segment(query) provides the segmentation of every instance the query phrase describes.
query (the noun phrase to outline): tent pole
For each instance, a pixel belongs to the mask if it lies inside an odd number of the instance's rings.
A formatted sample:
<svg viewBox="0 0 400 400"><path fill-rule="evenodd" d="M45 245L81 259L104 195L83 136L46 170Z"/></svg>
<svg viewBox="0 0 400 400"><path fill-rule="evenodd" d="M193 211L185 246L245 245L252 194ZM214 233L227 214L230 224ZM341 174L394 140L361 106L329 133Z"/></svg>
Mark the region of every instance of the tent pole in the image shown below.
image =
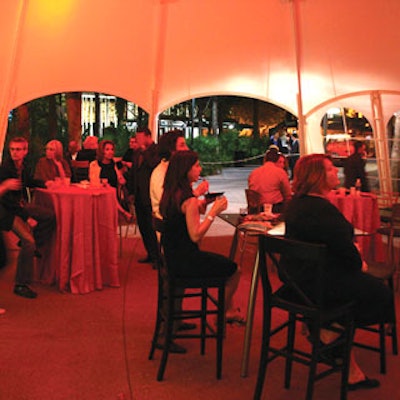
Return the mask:
<svg viewBox="0 0 400 400"><path fill-rule="evenodd" d="M153 90L152 103L152 109L150 114L149 115L149 127L152 133L153 140L157 142L158 142L159 135L158 118L158 113L159 95L155 90Z"/></svg>
<svg viewBox="0 0 400 400"><path fill-rule="evenodd" d="M306 140L305 124L305 120L303 112L302 89L301 77L302 65L302 55L301 40L300 17L300 0L292 0L292 9L293 23L294 33L295 49L296 63L297 85L298 92L297 95L298 121L298 134L300 141L300 154L305 154L307 151Z"/></svg>
<svg viewBox="0 0 400 400"><path fill-rule="evenodd" d="M19 3L17 15L17 21L13 36L13 45L12 47L10 61L8 65L8 69L4 81L4 88L1 102L0 103L0 161L1 161L8 124L8 117L10 110L10 104L12 104L11 98L13 97L13 87L12 83L15 82L15 76L17 71L18 57L20 52L21 38L28 2L28 0L21 0Z"/></svg>
<svg viewBox="0 0 400 400"><path fill-rule="evenodd" d="M380 190L383 192L393 192L390 167L388 143L386 131L384 124L384 120L381 95L378 91L375 91L370 93L372 115L373 117L373 125L375 137L376 149L376 156L380 185Z"/></svg>
<svg viewBox="0 0 400 400"><path fill-rule="evenodd" d="M158 129L157 118L160 111L159 107L160 87L162 90L163 84L163 68L165 56L165 47L166 43L168 19L168 5L171 0L161 0L160 5L159 20L156 26L158 27L155 59L155 76L153 90L151 113L149 116L149 123L151 127L153 138L156 142L158 139Z"/></svg>

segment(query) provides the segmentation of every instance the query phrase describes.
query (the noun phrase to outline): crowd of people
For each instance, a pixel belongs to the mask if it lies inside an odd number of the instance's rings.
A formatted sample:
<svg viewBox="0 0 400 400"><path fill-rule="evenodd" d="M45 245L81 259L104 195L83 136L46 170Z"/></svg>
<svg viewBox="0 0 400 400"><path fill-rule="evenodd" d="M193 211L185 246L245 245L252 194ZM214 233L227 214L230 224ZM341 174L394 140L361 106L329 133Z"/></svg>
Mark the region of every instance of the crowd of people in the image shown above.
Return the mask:
<svg viewBox="0 0 400 400"><path fill-rule="evenodd" d="M208 181L200 180L201 166L197 153L188 149L182 131L171 131L162 135L156 145L149 128L139 130L130 140L129 147L119 163L114 161L115 144L109 140L98 141L93 135L86 138L81 150L76 141L71 141L65 153L59 140L51 140L46 144L44 156L39 159L34 172L30 171L25 159L28 152L28 140L19 136L10 140L8 150L9 155L0 167L0 226L2 231L12 231L18 236L20 248L15 277L14 294L33 299L38 295L31 288L34 257L41 257L43 245L56 226L54 213L27 200L27 188L50 188L56 179L73 178L72 160L89 161L89 176L104 179L121 194L117 198L119 212L129 220L133 217L121 199L128 199L134 203L139 229L147 255L137 261L158 268L160 264L159 241L162 242L167 263L172 266L171 272L179 277L226 277L226 321L244 322L239 310L233 303L240 277L240 268L235 262L222 255L201 250L200 243L217 216L227 208L228 202L226 196L219 196L210 204L204 196L209 190ZM354 228L327 198L328 193L339 185L338 171L328 156L321 154L306 155L296 160L293 171L289 173L285 156L280 151L279 144L272 143L265 155L263 165L253 170L247 179L249 188L259 193L262 203L271 204L273 213L281 213L286 224L286 237L304 241L327 244L329 259L326 280L326 297L332 305L353 301L355 305L354 318L357 326L393 322L393 292L380 281L365 273L367 268L354 241ZM355 153L347 162L346 185L354 185L354 179L362 179L363 190L368 190L362 157L363 145L354 145ZM379 387L377 380L367 378L352 355L349 378L350 389ZM286 259L287 268L292 270L300 286L307 292L310 279L307 275L307 269ZM164 230L161 237L157 236L153 226L153 216L164 220ZM335 334L324 330L320 341L327 342L335 340ZM173 343L170 350L177 353L185 353L183 346ZM186 329L193 329L195 325L183 323ZM298 146L297 137L293 137L293 147Z"/></svg>
<svg viewBox="0 0 400 400"><path fill-rule="evenodd" d="M34 168L26 160L29 150L29 144L27 139L23 137L14 137L9 141L6 155L0 169L0 231L12 231L18 238L17 245L20 249L18 253L14 287L14 293L19 296L30 299L37 298L37 293L31 288L34 266L34 259L43 257L46 250L46 244L56 228L56 218L53 210L38 205L31 200L31 194L35 188L51 188L57 186L57 181L69 180L77 181L73 174L72 161L89 161L87 174L98 174L98 179L106 179L109 185L116 188L116 198L117 208L121 215L128 221L132 221L133 217L126 205L129 194L126 187L126 167L120 162L114 162L115 145L112 141L104 140L99 143L97 137L91 135L85 139L82 150L76 141L71 140L65 152L61 142L57 140L51 140L45 145L44 156L39 159ZM6 248L3 235L0 235L0 260L3 267L6 263ZM5 313L4 309L0 307L0 314Z"/></svg>

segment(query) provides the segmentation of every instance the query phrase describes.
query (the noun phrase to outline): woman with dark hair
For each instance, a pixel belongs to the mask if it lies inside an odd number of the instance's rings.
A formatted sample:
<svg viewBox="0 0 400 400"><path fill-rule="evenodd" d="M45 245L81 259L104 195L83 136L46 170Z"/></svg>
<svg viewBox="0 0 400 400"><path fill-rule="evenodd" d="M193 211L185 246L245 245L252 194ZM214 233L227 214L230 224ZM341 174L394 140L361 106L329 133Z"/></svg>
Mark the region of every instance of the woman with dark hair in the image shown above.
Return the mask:
<svg viewBox="0 0 400 400"><path fill-rule="evenodd" d="M339 305L354 301L354 319L356 327L381 323L392 323L394 315L392 292L383 282L365 273L367 266L363 261L354 240L354 228L334 205L326 198L330 191L339 185L338 172L328 155L323 154L311 154L300 158L296 164L293 184L294 196L287 208L285 214L286 231L285 236L290 239L327 245L328 257L327 268L325 272L324 297L327 305ZM373 388L379 386L379 381L367 378L352 356L350 361L349 390ZM282 259L293 275L300 287L308 294L312 295L312 278L306 265L302 265L287 258ZM322 331L321 342L329 343L336 339L337 334L327 329Z"/></svg>
<svg viewBox="0 0 400 400"><path fill-rule="evenodd" d="M162 238L166 259L172 269L173 273L180 277L227 277L226 292L226 322L242 322L243 318L238 313L233 304L233 296L239 283L240 273L235 263L224 256L215 253L200 251L199 243L210 227L215 217L227 208L227 199L223 196L216 199L203 221L200 220L200 211L204 211L205 203L194 196L191 185L199 179L201 168L197 153L188 150L177 152L171 157L164 183L164 190L160 205L160 211L165 223L165 231Z"/></svg>
<svg viewBox="0 0 400 400"><path fill-rule="evenodd" d="M117 188L119 184L123 185L126 184L126 181L122 175L121 171L122 167L122 163L115 163L114 159L115 151L115 144L110 140L102 140L97 149L96 160L92 161L89 166L89 176L93 176L96 174L94 173L99 167L99 174L98 179L107 179L110 186Z"/></svg>
<svg viewBox="0 0 400 400"><path fill-rule="evenodd" d="M120 193L124 193L124 188L126 184L126 181L121 171L122 165L121 163L115 163L114 159L115 151L115 145L110 139L101 141L97 150L97 160L92 161L89 166L89 175L91 178L96 177L99 182L102 179L107 179L108 184L113 187L116 188L118 196L118 211L129 221L133 220L133 215L128 212L124 205L125 198L127 195L126 193L123 197Z"/></svg>

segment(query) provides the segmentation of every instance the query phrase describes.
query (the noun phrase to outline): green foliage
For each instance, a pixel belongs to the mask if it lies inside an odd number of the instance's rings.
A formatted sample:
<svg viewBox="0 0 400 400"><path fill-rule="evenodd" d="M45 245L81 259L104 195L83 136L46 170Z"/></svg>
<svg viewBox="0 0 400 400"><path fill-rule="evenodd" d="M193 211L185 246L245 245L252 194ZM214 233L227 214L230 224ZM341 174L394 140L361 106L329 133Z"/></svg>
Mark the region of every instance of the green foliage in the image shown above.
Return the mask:
<svg viewBox="0 0 400 400"><path fill-rule="evenodd" d="M239 136L239 132L235 130L225 131L218 136L200 136L194 139L191 146L194 151L198 152L203 169L202 174L205 176L219 173L223 167L238 165L243 165L244 163L257 164L261 164L262 157L246 160L249 158L259 156L264 154L269 145L269 140L266 136L260 137ZM244 159L246 161L240 161Z"/></svg>
<svg viewBox="0 0 400 400"><path fill-rule="evenodd" d="M8 144L11 139L16 136L27 136L29 143L29 152L27 158L28 165L33 169L40 157L42 157L45 153L44 149L47 142L53 139L59 140L63 145L64 149L66 149L68 144L67 127L67 121L65 116L61 113L57 113L57 131L54 138L49 131L49 96L33 100L29 104L29 136L21 132L17 128L18 117L15 112L11 112L7 132L6 141L3 153L3 159L8 155Z"/></svg>

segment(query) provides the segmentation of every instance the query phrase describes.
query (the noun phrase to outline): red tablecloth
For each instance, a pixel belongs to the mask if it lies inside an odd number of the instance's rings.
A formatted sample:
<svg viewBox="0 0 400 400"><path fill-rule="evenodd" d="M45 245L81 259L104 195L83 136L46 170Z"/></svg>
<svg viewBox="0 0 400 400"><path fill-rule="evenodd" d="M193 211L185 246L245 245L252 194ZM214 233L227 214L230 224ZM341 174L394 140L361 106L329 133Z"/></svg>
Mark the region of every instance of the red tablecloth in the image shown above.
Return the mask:
<svg viewBox="0 0 400 400"><path fill-rule="evenodd" d="M57 228L54 237L50 240L48 248L39 263L38 273L40 281L47 283L56 283L61 291L69 290L73 293L87 293L98 289L102 289L103 285L119 287L118 246L117 231L118 219L115 189L110 187L104 188L85 188L73 186L50 189L36 189L34 197L35 203L54 209L57 221Z"/></svg>
<svg viewBox="0 0 400 400"><path fill-rule="evenodd" d="M366 235L357 237L357 241L360 245L363 256L366 260L371 259L378 261L383 261L385 257L381 236L373 233L380 227L380 218L377 198L375 195L367 193L362 193L358 196L339 194L333 190L329 195L329 199L342 213L349 222L356 228L364 232Z"/></svg>

